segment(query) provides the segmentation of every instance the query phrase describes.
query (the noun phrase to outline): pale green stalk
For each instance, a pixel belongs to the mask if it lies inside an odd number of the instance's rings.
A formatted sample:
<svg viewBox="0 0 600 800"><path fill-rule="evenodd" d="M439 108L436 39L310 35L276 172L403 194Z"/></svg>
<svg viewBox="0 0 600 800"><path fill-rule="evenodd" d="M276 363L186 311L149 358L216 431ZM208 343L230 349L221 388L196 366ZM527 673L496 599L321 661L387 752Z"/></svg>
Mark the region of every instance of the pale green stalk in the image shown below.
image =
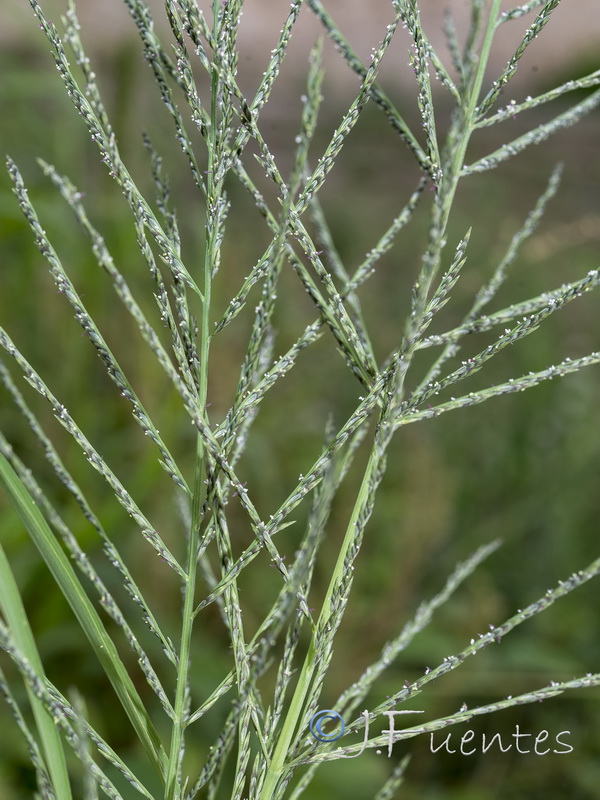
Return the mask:
<svg viewBox="0 0 600 800"><path fill-rule="evenodd" d="M189 678L191 638L193 629L198 550L202 520L202 499L204 495L204 482L208 472L203 437L198 432L196 443L196 457L191 526L188 539L188 552L180 645L180 658L174 707L174 717L169 756L165 800L180 800L182 789L180 782L181 758L183 754L183 739L188 713L186 702ZM217 69L213 67L211 86L211 115L209 135L207 186L207 214L202 311L198 411L208 422L206 409L208 389L208 362L210 342L210 309L213 267L217 263L216 242L216 223L213 217L214 211L210 204L216 204L220 195L221 187L216 185L214 180L217 163L217 127L219 76ZM216 38L219 4L217 0L213 0L214 34Z"/></svg>

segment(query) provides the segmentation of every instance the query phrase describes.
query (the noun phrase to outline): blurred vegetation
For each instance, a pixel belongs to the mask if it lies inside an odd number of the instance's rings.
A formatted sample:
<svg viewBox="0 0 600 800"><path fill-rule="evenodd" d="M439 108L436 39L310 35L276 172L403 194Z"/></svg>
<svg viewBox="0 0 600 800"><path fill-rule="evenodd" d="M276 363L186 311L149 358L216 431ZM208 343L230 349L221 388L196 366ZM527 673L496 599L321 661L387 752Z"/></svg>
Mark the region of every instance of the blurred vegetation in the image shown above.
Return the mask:
<svg viewBox="0 0 600 800"><path fill-rule="evenodd" d="M523 606L598 555L600 447L600 372L596 369L401 430L395 440L357 573L350 611L342 628L322 706L335 699L425 598L439 590L451 568L483 542L499 537L504 545L444 609L379 685L380 699ZM161 420L161 433L184 453L192 448L191 432L181 430L173 394L150 362L69 212L35 164L35 155L53 163L86 193L89 211L139 298L151 295L126 208L102 166L38 41L33 47L6 48L0 56L1 149L16 160L28 180L30 195L77 286L150 412ZM597 157L597 114L490 174L472 177L459 195L449 234L450 248L473 225L467 265L444 323L453 326L542 191L555 161L565 161L564 183L541 226L522 251L497 305L524 299L600 266L600 162ZM1 323L57 392L156 525L176 549L181 530L169 485L145 444L54 286L3 174L0 178L0 240L2 248ZM511 798L596 798L600 779L599 692L582 691L472 722L476 735L521 731L571 731L572 754L540 756L493 751L469 757L429 752L429 740L414 739L396 747L392 760L413 754L402 796L408 800L487 800L510 793ZM600 652L598 621L600 588L596 582L583 588L447 677L418 699L429 716L454 712L461 705L488 702L597 669ZM259 513L283 500L291 480L311 464L330 410L340 423L359 392L326 334L283 383L267 395L240 472L253 476ZM417 171L377 110L368 107L321 196L337 247L352 268L402 206L416 182ZM77 684L105 736L126 752L128 732L90 652L11 508L0 496L0 534L14 566L50 677L65 689ZM150 190L150 176L140 130L145 127L164 156L179 211L190 270L199 258L204 213L191 187L147 71L133 47L109 56L97 69L125 160L139 183ZM600 297L591 293L572 304L486 370L488 385L600 347ZM398 340L423 242L424 216L418 216L362 292L366 317L380 360ZM127 518L34 393L17 378L112 537L135 561L142 588L164 578ZM262 222L233 182L229 188L234 208L222 268L229 276L216 303L221 310L262 251ZM360 759L323 766L306 798L368 799L392 766L384 754L365 753ZM7 710L0 706L0 798L14 800L31 797L34 786L25 748L15 735ZM211 403L215 421L222 419L234 388L248 320L242 314L212 357ZM207 615L204 637L194 643L203 669L193 676L193 691L199 698L209 693L228 667L217 613ZM1 393L0 424L17 450L49 487L54 479L15 409ZM292 274L286 274L280 295L290 297L288 309L277 318L279 354L315 315ZM338 500L317 574L316 589L324 592L356 485L357 475L349 478ZM260 580L241 579L252 605L246 611L249 630L257 625L279 581L263 563ZM284 164L296 129L283 113L273 112L268 139ZM97 542L62 489L52 495L84 545L100 555ZM174 586L165 584L158 613L176 637L179 600ZM200 764L213 737L211 722L227 713L220 705L193 729ZM525 117L478 136L473 155L494 150L496 138L530 123ZM335 92L330 88L322 134L316 153L335 123ZM239 550L249 543L240 514ZM115 579L107 568L103 577L114 588ZM289 550L294 548L294 527L289 530ZM455 742L465 727L452 729ZM414 100L394 98L412 108Z"/></svg>

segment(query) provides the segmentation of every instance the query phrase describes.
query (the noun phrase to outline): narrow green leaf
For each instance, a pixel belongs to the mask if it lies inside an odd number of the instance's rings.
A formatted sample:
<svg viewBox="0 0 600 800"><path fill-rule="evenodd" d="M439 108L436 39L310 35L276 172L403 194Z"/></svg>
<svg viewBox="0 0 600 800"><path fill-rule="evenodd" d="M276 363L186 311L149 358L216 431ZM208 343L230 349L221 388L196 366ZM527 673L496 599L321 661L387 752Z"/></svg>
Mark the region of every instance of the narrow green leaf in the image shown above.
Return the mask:
<svg viewBox="0 0 600 800"><path fill-rule="evenodd" d="M76 616L83 630L90 642L107 676L111 682L138 736L153 764L162 777L165 773L166 755L150 718L112 640L108 635L96 610L85 592L65 554L52 533L46 521L25 487L4 455L0 454L0 478L13 504L33 541Z"/></svg>
<svg viewBox="0 0 600 800"><path fill-rule="evenodd" d="M0 543L0 607L14 637L15 641L28 659L41 681L46 680L42 663L15 578L3 548ZM47 772L52 782L55 795L62 800L69 800L72 796L63 745L59 732L50 715L28 687L27 689L46 761Z"/></svg>

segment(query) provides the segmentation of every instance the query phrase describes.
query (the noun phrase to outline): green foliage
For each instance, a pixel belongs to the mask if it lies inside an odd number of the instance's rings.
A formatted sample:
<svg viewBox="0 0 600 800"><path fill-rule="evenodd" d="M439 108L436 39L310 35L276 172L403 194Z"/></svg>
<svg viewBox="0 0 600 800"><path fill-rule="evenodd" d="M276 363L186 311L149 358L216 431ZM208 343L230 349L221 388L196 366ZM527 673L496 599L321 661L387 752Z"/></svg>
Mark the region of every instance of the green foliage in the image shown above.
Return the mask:
<svg viewBox="0 0 600 800"><path fill-rule="evenodd" d="M79 292L62 247L45 228L16 162L7 160L14 192L52 279L102 366L101 393L115 392L131 415L109 448L102 437L102 404L93 385L77 387L84 396L65 403L10 336L0 328L0 342L12 365L0 364L0 378L19 415L19 437L0 434L0 475L8 497L90 644L140 751L123 750L76 694L69 701L39 654L9 561L0 548L0 645L10 657L11 677L0 673L0 687L27 746L40 798L142 797L189 800L197 796L270 799L303 795L321 766L387 745L387 737L371 733L364 744L324 743L308 736L310 721L323 703L342 627L353 599L354 571L376 530L368 530L385 477L395 466L394 435L399 428L534 386L599 363L600 353L565 357L508 379L496 378L491 362L600 282L598 269L488 313L559 185L560 169L556 167L489 278L479 282L465 311L456 290L470 260L474 227L463 226L457 245L448 247L459 187L581 119L600 103L600 90L481 157L469 160L471 138L480 131L574 91L600 85L598 71L517 104L494 110L528 46L547 24L558 1L534 2L500 14L500 0L474 1L464 46L450 16L445 23L452 68L436 53L422 27L417 0L393 0L393 16L368 64L362 63L320 0L294 0L254 97L245 96L238 83L238 36L243 0L214 1L211 14L189 0L166 0L172 42L162 44L143 0L125 0L189 171L193 194L182 192L183 201L202 205L204 238L189 230L185 208L176 211L161 157L149 134L143 137L154 188L147 191L121 148L81 40L72 2L59 31L36 0L30 0L69 98L123 198L124 230L138 245L135 267L113 253L110 229L103 235L80 190L53 165L40 160L41 170L73 214L93 258L123 309L118 332L96 301ZM492 661L485 649L506 636L600 573L598 558L447 656L437 652L438 667L423 667L383 702L374 700L379 686L416 638L498 546L492 537L464 560L330 706L348 721L346 735L365 733L367 723L416 698L419 704L471 656ZM393 219L353 270L340 251L320 195L369 105L380 109L419 173ZM309 54L304 103L288 179L265 133L263 119L299 17L312 11L361 83L358 92L323 147L320 141L323 40ZM385 352L363 288L410 225L423 237L402 333ZM286 414L286 425L296 426L304 473L295 481L278 481L272 430L260 418L285 411L284 381L311 357L321 384L305 386L296 414ZM591 673L446 714L396 732L395 743L486 715L600 684L600 675ZM378 83L379 66L403 25L412 41L421 137ZM330 391L331 375L319 373L319 346L335 345L348 389L344 423L329 415L319 443L312 391ZM485 73L497 27L535 11L536 16L506 67L486 92ZM264 247L238 289L228 256L237 212L246 224L263 224ZM242 339L238 376L227 403L220 376L226 349ZM277 350L277 321L292 313L300 320L314 307L317 314ZM17 440L34 434L48 467L31 472ZM399 760L375 796L380 800L396 796L410 761ZM434 74L455 105L447 131L437 115ZM200 767L193 759L195 728L213 736ZM146 350L148 375L130 360L130 339ZM17 672L24 681L33 716L20 710L26 699L9 688ZM339 542L330 537L344 502L350 506ZM78 402L92 406L91 430L78 420ZM160 511L141 487L155 487L167 509ZM109 465L115 453L135 464L131 472ZM462 393L460 384L481 372L479 388ZM31 399L21 393L11 369L30 385ZM134 547L125 546L119 532L139 532ZM268 456L251 459L254 437ZM230 647L227 667L211 653ZM428 329L439 319L450 323L437 334ZM63 495L45 488L58 478ZM302 414L314 421L306 434ZM92 549L100 541L105 559ZM100 481L88 478L88 463Z"/></svg>

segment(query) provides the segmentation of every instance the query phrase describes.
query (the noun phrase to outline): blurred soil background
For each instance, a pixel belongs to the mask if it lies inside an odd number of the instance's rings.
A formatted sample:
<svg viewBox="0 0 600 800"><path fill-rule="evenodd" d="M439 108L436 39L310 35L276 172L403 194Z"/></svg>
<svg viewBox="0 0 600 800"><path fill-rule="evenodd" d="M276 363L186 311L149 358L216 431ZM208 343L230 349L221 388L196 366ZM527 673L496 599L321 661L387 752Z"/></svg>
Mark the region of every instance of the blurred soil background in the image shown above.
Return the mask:
<svg viewBox="0 0 600 800"><path fill-rule="evenodd" d="M450 569L482 543L499 538L504 544L436 616L379 684L372 700L377 703L525 605L598 556L600 448L600 369L592 369L397 432L357 570L354 592L320 706L328 708L424 601L441 588ZM76 286L162 433L185 463L192 464L193 440L177 411L177 400L151 362L70 213L34 161L39 155L70 177L85 194L88 211L137 295L154 319L150 286L123 198L98 161L97 152L64 93L44 39L25 1L0 2L0 150L14 158L26 177L32 199ZM453 301L431 330L437 333L456 325L544 189L554 164L564 162L562 186L538 229L524 247L491 311L534 295L600 267L600 110L491 172L467 178L458 194L449 232L447 258L468 227L473 227L467 262ZM4 174L0 175L1 324L61 398L174 550L181 547L183 532L168 481L48 275ZM372 753L322 768L306 800L371 798L398 758L414 754L401 795L405 800L588 799L597 798L600 781L600 691L586 690L488 717L451 729L454 741L469 727L481 734L550 731L571 731L572 754L538 756L493 750L471 756L430 753L428 738L397 745L392 759ZM140 186L152 192L147 154L140 142L146 129L164 157L179 217L188 269L200 270L204 212L171 134L170 123L137 42L135 28L120 2L78 2L82 29L125 162ZM598 670L600 586L592 582L457 670L415 700L428 719L523 692ZM328 414L341 426L361 392L326 332L265 400L240 469L261 514L272 513L319 453ZM407 200L419 177L413 160L374 105L368 105L320 196L339 253L351 273ZM111 741L125 751L132 743L120 713L106 714L113 698L83 637L10 507L0 497L0 535L14 565L49 673L65 691L74 684L87 696L92 718ZM539 40L530 49L500 104L533 96L599 68L600 22L596 0L564 0ZM142 587L164 587L157 614L177 638L178 593L162 567L40 399L8 365L113 538L133 562ZM592 293L578 299L463 385L465 393L600 348L600 295ZM398 342L423 247L429 196L360 294L380 363ZM260 126L285 175L289 170L301 111L308 52L320 30L307 7ZM228 186L232 207L221 270L227 274L215 297L217 318L269 242L263 222L233 178ZM248 0L241 31L240 86L251 97L290 4L273 0ZM99 544L45 464L43 456L4 391L0 393L0 425L19 454L38 473L82 543L102 561ZM216 343L212 356L211 413L221 421L233 395L251 318L243 313ZM388 2L331 0L325 4L364 60L392 17ZM358 81L327 42L321 128L311 152L314 164L356 92ZM230 657L217 612L208 611L195 642L194 697L206 697L228 669ZM31 798L33 775L6 709L0 706L0 799ZM282 276L275 354L283 353L316 316L291 269ZM420 130L404 31L382 65L381 84L415 130ZM316 577L315 606L326 587L366 456L363 451L336 504ZM573 103L574 95L475 135L468 160L473 161ZM251 632L271 602L280 580L264 558L241 581L251 601L245 615ZM228 708L228 699L193 728L200 765ZM491 66L497 72L511 55L527 22L519 20L504 26ZM427 32L446 59L438 24L447 3L421 2ZM451 106L439 87L436 91L439 130L446 130ZM284 549L292 555L307 510L299 510ZM451 3L462 37L469 2ZM250 532L240 511L237 553L250 542ZM495 332L470 341L460 359L481 350ZM49 1L42 5L56 21L64 5ZM159 29L165 30L160 2L153 2ZM141 696L152 699L140 678ZM272 204L275 192L262 182ZM206 155L196 138L200 163ZM109 586L117 580L104 568Z"/></svg>

